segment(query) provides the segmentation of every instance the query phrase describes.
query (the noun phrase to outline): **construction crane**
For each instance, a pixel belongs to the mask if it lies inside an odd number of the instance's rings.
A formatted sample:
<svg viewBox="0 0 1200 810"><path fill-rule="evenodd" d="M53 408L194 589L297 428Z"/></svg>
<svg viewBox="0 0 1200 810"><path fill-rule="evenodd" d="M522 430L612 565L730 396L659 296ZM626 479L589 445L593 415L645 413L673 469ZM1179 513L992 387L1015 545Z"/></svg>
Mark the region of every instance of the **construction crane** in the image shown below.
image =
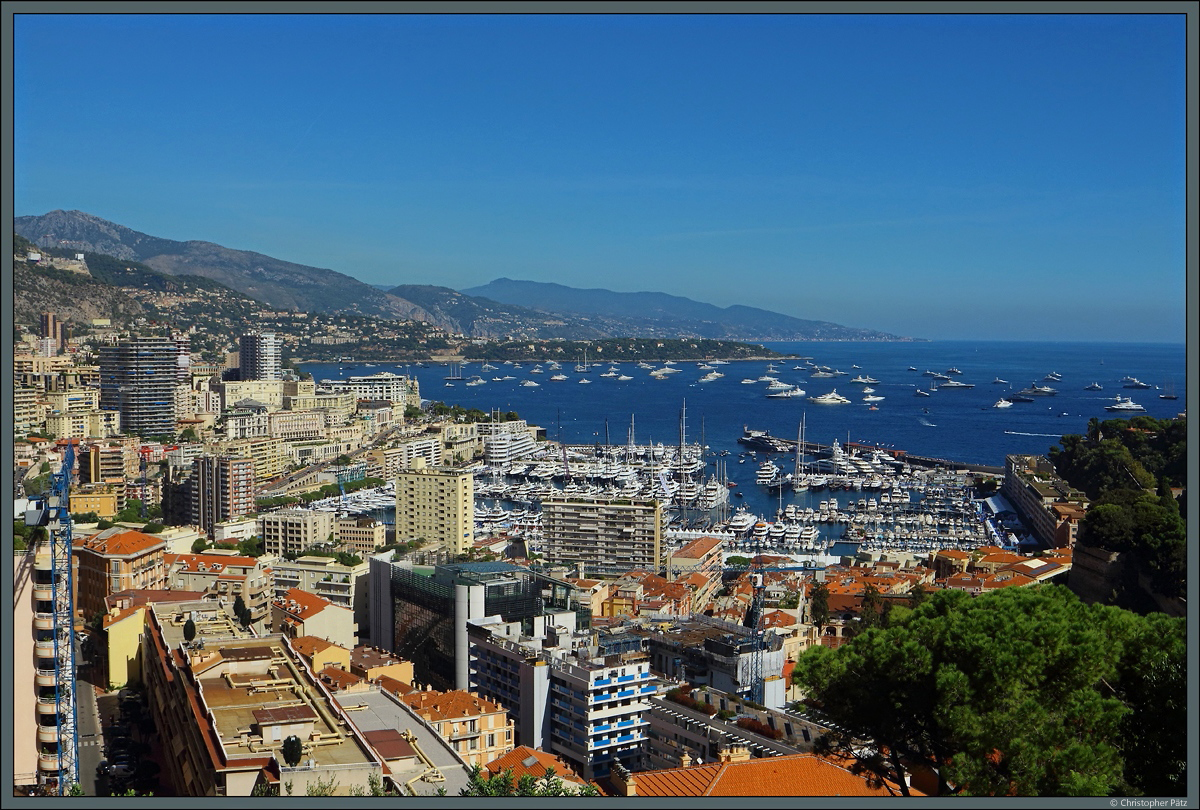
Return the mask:
<svg viewBox="0 0 1200 810"><path fill-rule="evenodd" d="M753 596L743 623L751 632L751 653L748 679L750 686L749 700L761 705L764 701L763 662L765 643L764 608L765 594L765 578L760 556L756 555L753 559L749 570L753 587Z"/></svg>
<svg viewBox="0 0 1200 810"><path fill-rule="evenodd" d="M26 526L42 526L48 530L51 555L55 697L58 740L58 768L56 774L57 795L66 795L72 785L79 782L74 618L72 560L72 526L69 510L69 488L76 455L73 443L67 443L60 471L51 477L51 488L47 495L32 499L24 517Z"/></svg>

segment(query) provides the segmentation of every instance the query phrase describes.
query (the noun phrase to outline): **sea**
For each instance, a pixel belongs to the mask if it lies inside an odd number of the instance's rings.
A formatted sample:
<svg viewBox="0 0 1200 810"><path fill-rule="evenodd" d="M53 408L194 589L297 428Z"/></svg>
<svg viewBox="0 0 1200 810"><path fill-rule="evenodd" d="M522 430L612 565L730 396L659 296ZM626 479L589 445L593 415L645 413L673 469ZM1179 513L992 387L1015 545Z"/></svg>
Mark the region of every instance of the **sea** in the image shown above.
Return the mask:
<svg viewBox="0 0 1200 810"><path fill-rule="evenodd" d="M794 357L788 359L735 361L713 367L725 375L710 382L699 382L708 371L697 367L701 360L673 363L680 371L658 380L632 362L614 364L630 381L600 377L612 364L590 356L587 374L572 370L583 357L556 358L567 381L549 381L553 371L530 374L537 362L494 363L496 370L483 371L481 362L461 364L462 380L446 381L450 366L352 362L301 364L318 381L387 371L417 377L423 399L487 411L513 411L530 424L544 427L548 438L574 444L626 444L630 437L638 444L678 445L682 418L686 442L707 444L712 465L723 461L728 479L738 484L736 502L758 515L774 515L779 500L753 484L757 464L737 441L746 428L768 431L774 436L796 440L802 421L808 442L861 442L971 465L1002 467L1008 454L1045 454L1066 434L1085 434L1089 420L1129 416L1104 410L1118 395L1130 397L1152 417L1169 418L1186 412L1186 344L933 341L927 342L766 342L765 347ZM1000 409L992 407L999 399L1034 383L1055 389L1058 394ZM767 374L804 389L806 396L784 399L766 398L766 383L756 380ZM962 372L948 375L974 388L933 390L928 398L915 395L916 388L929 392L933 380L924 371L945 373L952 368ZM799 357L848 373L842 377L813 379ZM878 379L874 395L885 397L873 405L863 402L863 385L849 382L860 374ZM819 405L807 398L835 391L853 401L846 405ZM1151 385L1151 389L1124 389L1121 380L1128 375ZM464 385L474 375L486 381L481 386ZM776 457L786 473L790 457ZM536 388L519 385L527 379L540 383ZM1098 382L1103 391L1084 390ZM1173 392L1177 400L1159 398ZM1061 380L1044 381L1052 373Z"/></svg>

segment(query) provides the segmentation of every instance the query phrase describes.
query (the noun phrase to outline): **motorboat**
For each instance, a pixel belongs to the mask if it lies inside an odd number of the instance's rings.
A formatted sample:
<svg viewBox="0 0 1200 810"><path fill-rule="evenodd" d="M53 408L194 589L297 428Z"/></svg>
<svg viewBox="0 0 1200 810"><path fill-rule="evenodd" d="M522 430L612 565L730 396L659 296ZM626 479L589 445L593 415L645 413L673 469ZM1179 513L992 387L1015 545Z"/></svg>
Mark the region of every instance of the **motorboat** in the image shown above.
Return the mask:
<svg viewBox="0 0 1200 810"><path fill-rule="evenodd" d="M973 388L974 384L965 383L955 380L949 380L942 383L938 388Z"/></svg>
<svg viewBox="0 0 1200 810"><path fill-rule="evenodd" d="M815 404L828 404L832 405L841 404L850 404L851 400L837 394L836 389L825 395L810 397L809 401Z"/></svg>
<svg viewBox="0 0 1200 810"><path fill-rule="evenodd" d="M1012 407L1013 403L1007 399L1001 398L992 406L995 408L1007 408Z"/></svg>
<svg viewBox="0 0 1200 810"><path fill-rule="evenodd" d="M1114 404L1105 407L1105 410L1112 412L1144 412L1146 408L1133 402L1131 398L1124 398L1118 395Z"/></svg>
<svg viewBox="0 0 1200 810"><path fill-rule="evenodd" d="M1102 385L1097 382L1094 382L1086 387L1082 390L1093 391L1099 391L1103 390Z"/></svg>
<svg viewBox="0 0 1200 810"><path fill-rule="evenodd" d="M1145 383L1135 378L1127 378L1122 387L1128 389L1149 389L1153 387L1149 384Z"/></svg>
<svg viewBox="0 0 1200 810"><path fill-rule="evenodd" d="M1008 384L1008 381L1002 379L998 377L996 377L992 382L992 384Z"/></svg>
<svg viewBox="0 0 1200 810"><path fill-rule="evenodd" d="M914 391L915 396L922 397L929 397L930 393L918 388Z"/></svg>
<svg viewBox="0 0 1200 810"><path fill-rule="evenodd" d="M872 403L882 401L885 399L883 396L872 395L868 395L863 398L863 402Z"/></svg>

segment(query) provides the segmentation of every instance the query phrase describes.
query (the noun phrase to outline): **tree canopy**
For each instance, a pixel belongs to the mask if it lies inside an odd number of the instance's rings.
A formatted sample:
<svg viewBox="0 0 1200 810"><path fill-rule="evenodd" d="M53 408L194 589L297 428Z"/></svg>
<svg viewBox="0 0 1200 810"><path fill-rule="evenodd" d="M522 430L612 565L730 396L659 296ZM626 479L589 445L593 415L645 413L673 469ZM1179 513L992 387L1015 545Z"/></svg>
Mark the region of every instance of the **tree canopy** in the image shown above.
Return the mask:
<svg viewBox="0 0 1200 810"><path fill-rule="evenodd" d="M1182 730L1186 667L1182 620L1141 616L1118 608L1084 604L1063 587L1008 588L974 598L960 591L940 591L910 611L897 611L888 627L869 628L836 650L817 646L799 658L793 679L807 691L809 706L844 731L831 731L818 740L818 749L856 758L865 767L902 786L904 772L923 765L938 773L939 794L984 795L1184 795L1186 733Z"/></svg>
<svg viewBox="0 0 1200 810"><path fill-rule="evenodd" d="M527 773L515 780L511 768L494 775L487 775L481 766L474 765L470 773L468 785L460 790L461 796L512 796L529 797L588 796L599 796L598 790L593 785L586 785L577 790L573 787L568 788L563 779L556 774L553 767L548 767L544 776L539 779Z"/></svg>

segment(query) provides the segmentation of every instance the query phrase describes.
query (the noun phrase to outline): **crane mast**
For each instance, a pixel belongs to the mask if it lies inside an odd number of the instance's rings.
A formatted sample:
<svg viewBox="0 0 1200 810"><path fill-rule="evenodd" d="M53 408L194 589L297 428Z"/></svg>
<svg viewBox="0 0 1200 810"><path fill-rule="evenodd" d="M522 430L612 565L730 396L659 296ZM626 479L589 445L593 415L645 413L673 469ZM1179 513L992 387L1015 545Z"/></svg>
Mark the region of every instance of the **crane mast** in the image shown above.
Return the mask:
<svg viewBox="0 0 1200 810"><path fill-rule="evenodd" d="M72 557L72 526L69 510L69 488L75 459L74 444L67 444L60 472L52 475L50 492L45 496L33 500L25 515L25 525L46 527L49 537L52 585L55 721L58 739L58 766L55 785L58 795L66 795L71 786L79 782L74 619Z"/></svg>

